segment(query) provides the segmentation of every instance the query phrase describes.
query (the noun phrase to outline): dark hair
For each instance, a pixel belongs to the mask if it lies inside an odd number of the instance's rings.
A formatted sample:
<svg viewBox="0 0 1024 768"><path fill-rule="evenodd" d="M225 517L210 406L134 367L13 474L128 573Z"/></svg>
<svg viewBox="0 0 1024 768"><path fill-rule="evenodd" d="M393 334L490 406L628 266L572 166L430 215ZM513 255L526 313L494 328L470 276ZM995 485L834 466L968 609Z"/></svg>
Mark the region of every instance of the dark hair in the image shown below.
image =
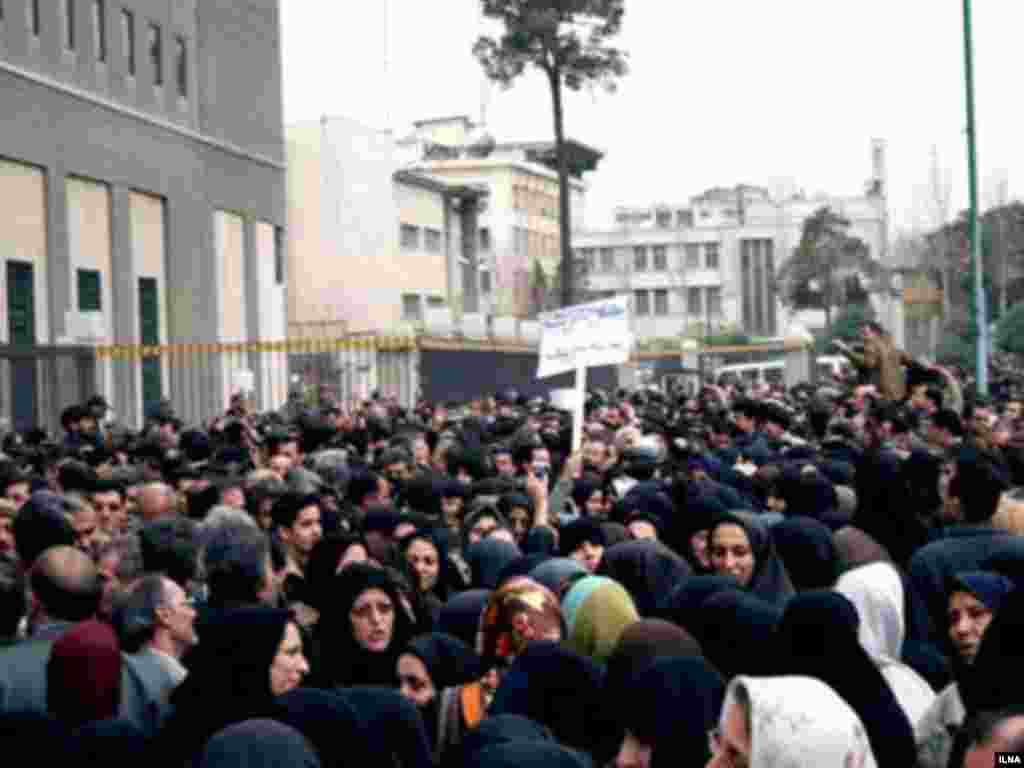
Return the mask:
<svg viewBox="0 0 1024 768"><path fill-rule="evenodd" d="M366 497L376 494L378 490L379 480L377 473L370 471L364 471L353 474L349 482L348 489L348 496L351 503L357 507L362 505Z"/></svg>
<svg viewBox="0 0 1024 768"><path fill-rule="evenodd" d="M6 640L13 639L16 635L20 621L25 616L27 609L25 582L24 578L15 559L11 557L0 557L0 640Z"/></svg>
<svg viewBox="0 0 1024 768"><path fill-rule="evenodd" d="M270 549L268 538L261 530L246 524L228 524L219 527L212 533L204 549L205 580L209 590L209 598L212 605L223 606L256 603L259 595L266 587L266 564Z"/></svg>
<svg viewBox="0 0 1024 768"><path fill-rule="evenodd" d="M319 506L320 499L318 495L289 492L283 495L274 502L271 512L274 528L280 527L289 528L293 526L298 518L300 512L304 509L311 506Z"/></svg>
<svg viewBox="0 0 1024 768"><path fill-rule="evenodd" d="M147 572L161 572L184 588L196 576L197 554L193 523L185 518L158 520L143 527L139 534L144 566Z"/></svg>
<svg viewBox="0 0 1024 768"><path fill-rule="evenodd" d="M141 649L153 637L156 627L156 611L166 602L166 590L165 577L161 574L149 574L143 578L130 590L119 598L113 614L113 624L123 649L130 654Z"/></svg>
<svg viewBox="0 0 1024 768"><path fill-rule="evenodd" d="M948 492L951 497L959 498L965 521L969 523L983 523L989 521L996 513L1003 493L1010 488L1005 476L993 462L975 454L960 457L957 463L956 473L950 482Z"/></svg>
<svg viewBox="0 0 1024 768"><path fill-rule="evenodd" d="M999 729L1010 719L1016 717L1024 717L1024 708L1017 707L996 711L988 710L981 710L968 717L963 727L964 746L986 746L992 743ZM1024 731L1012 738L1002 751L1009 752L1019 752L1024 751Z"/></svg>

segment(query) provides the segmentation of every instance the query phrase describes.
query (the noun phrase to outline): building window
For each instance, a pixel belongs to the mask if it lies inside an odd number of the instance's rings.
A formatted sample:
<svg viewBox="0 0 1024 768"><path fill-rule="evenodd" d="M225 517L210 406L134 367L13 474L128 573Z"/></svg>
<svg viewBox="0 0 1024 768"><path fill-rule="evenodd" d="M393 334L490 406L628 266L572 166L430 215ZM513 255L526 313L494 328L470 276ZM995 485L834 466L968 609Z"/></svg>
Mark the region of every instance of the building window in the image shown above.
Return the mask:
<svg viewBox="0 0 1024 768"><path fill-rule="evenodd" d="M707 303L709 316L721 316L722 312L722 295L721 288L717 286L707 287Z"/></svg>
<svg viewBox="0 0 1024 768"><path fill-rule="evenodd" d="M700 269L700 245L695 243L689 243L685 245L686 261L686 265L687 269Z"/></svg>
<svg viewBox="0 0 1024 768"><path fill-rule="evenodd" d="M122 10L121 15L121 26L122 50L126 60L128 74L135 77L136 71L136 54L135 37L134 14L128 10Z"/></svg>
<svg viewBox="0 0 1024 768"><path fill-rule="evenodd" d="M107 55L106 7L105 0L93 0L92 9L92 21L94 37L94 56L98 62L105 62Z"/></svg>
<svg viewBox="0 0 1024 768"><path fill-rule="evenodd" d="M188 71L187 42L184 37L178 36L176 40L175 65L178 93L180 97L186 98L188 94Z"/></svg>
<svg viewBox="0 0 1024 768"><path fill-rule="evenodd" d="M706 269L715 270L719 269L719 243L716 242L712 243L707 243L705 246Z"/></svg>
<svg viewBox="0 0 1024 768"><path fill-rule="evenodd" d="M402 318L405 321L418 322L422 319L421 303L419 294L402 294Z"/></svg>
<svg viewBox="0 0 1024 768"><path fill-rule="evenodd" d="M93 312L102 311L102 304L101 273L96 270L77 269L78 308L79 312Z"/></svg>
<svg viewBox="0 0 1024 768"><path fill-rule="evenodd" d="M577 258L587 272L592 272L594 269L594 249L590 248L580 248L577 253Z"/></svg>
<svg viewBox="0 0 1024 768"><path fill-rule="evenodd" d="M484 227L479 230L479 247L482 252L490 252L492 247L491 234L489 228Z"/></svg>
<svg viewBox="0 0 1024 768"><path fill-rule="evenodd" d="M646 246L636 246L634 249L634 271L646 271L648 267L647 249Z"/></svg>
<svg viewBox="0 0 1024 768"><path fill-rule="evenodd" d="M275 227L274 234L274 263L275 285L283 285L285 281L285 244L284 231L282 227Z"/></svg>
<svg viewBox="0 0 1024 768"><path fill-rule="evenodd" d="M669 311L668 293L668 289L656 289L654 292L654 314L662 316L668 315Z"/></svg>
<svg viewBox="0 0 1024 768"><path fill-rule="evenodd" d="M700 287L689 287L687 290L687 310L689 315L694 316L700 316L702 313L702 296Z"/></svg>
<svg viewBox="0 0 1024 768"><path fill-rule="evenodd" d="M492 289L491 279L491 275L489 271L482 271L480 274L480 289L482 294L490 294Z"/></svg>
<svg viewBox="0 0 1024 768"><path fill-rule="evenodd" d="M405 224L401 224L400 231L400 239L401 249L407 251L419 250L420 246L420 228L416 226Z"/></svg>
<svg viewBox="0 0 1024 768"><path fill-rule="evenodd" d="M41 32L40 5L40 0L29 0L28 9L29 17L28 21L31 32L34 37L39 37Z"/></svg>
<svg viewBox="0 0 1024 768"><path fill-rule="evenodd" d="M149 24L149 53L153 76L153 82L155 86L163 86L162 47L162 33L160 27L155 24Z"/></svg>
<svg viewBox="0 0 1024 768"><path fill-rule="evenodd" d="M615 263L614 250L611 248L601 248L600 251L601 269L605 272L613 272L615 268Z"/></svg>
<svg viewBox="0 0 1024 768"><path fill-rule="evenodd" d="M64 17L65 47L69 50L75 50L76 39L75 14L75 0L65 0L64 5Z"/></svg>
<svg viewBox="0 0 1024 768"><path fill-rule="evenodd" d="M442 235L439 230L428 228L424 228L424 238L425 250L430 253L435 254L441 253L442 249Z"/></svg>
<svg viewBox="0 0 1024 768"><path fill-rule="evenodd" d="M656 226L661 229L666 229L671 227L671 211L657 211L655 215L656 217Z"/></svg>
<svg viewBox="0 0 1024 768"><path fill-rule="evenodd" d="M693 226L693 216L691 210L684 209L676 211L676 216L677 226L681 228L688 228Z"/></svg>
<svg viewBox="0 0 1024 768"><path fill-rule="evenodd" d="M653 247L653 268L657 271L663 271L667 270L667 250L666 246L661 245Z"/></svg>
<svg viewBox="0 0 1024 768"><path fill-rule="evenodd" d="M634 294L635 311L637 316L645 316L650 314L650 295L648 291L644 290L636 290Z"/></svg>

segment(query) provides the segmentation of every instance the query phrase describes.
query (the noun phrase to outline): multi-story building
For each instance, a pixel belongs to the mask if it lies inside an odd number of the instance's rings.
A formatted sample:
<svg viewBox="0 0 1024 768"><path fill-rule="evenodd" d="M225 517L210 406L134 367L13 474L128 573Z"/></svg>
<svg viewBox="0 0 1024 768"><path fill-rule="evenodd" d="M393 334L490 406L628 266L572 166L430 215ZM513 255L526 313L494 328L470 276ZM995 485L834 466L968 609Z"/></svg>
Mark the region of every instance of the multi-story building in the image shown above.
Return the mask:
<svg viewBox="0 0 1024 768"><path fill-rule="evenodd" d="M488 191L488 199L479 217L479 248L481 309L494 314L523 315L534 309L536 264L542 268L549 288L555 281L560 260L559 190L554 142L498 143L466 116L417 121L411 134L398 142L398 161L403 168L445 182L480 187ZM570 205L573 230L582 227L586 186L582 175L596 169L602 153L573 140L565 142L570 155Z"/></svg>
<svg viewBox="0 0 1024 768"><path fill-rule="evenodd" d="M394 332L404 323L419 324L429 308L445 306L477 312L479 291L490 284L485 273L482 278L476 265L477 215L487 190L395 168L393 135L347 118L333 117L287 128L289 231L289 323L293 336L317 336L370 331Z"/></svg>
<svg viewBox="0 0 1024 768"><path fill-rule="evenodd" d="M886 203L880 157L876 154L875 175L865 195L845 197L795 195L777 199L767 189L742 185L708 190L685 205L653 205L641 208L619 208L614 213L614 227L577 232L572 239L578 263L584 266L586 293L593 298L625 293L632 295L636 331L639 338L676 338L734 329L755 336L773 336L784 333L792 318L779 301L774 276L800 239L804 219L826 205L850 221L850 233L864 240L872 258L884 258L887 240ZM814 327L821 319L804 315L800 319Z"/></svg>
<svg viewBox="0 0 1024 768"><path fill-rule="evenodd" d="M285 190L278 0L4 0L0 16L0 194L7 224L0 231L0 282L0 342L20 347L77 343L159 346L176 343L237 343L285 336L283 241ZM97 386L127 423L139 423L145 404L169 397L185 418L196 419L217 411L229 398L234 361L203 370L168 364L164 357L104 361L97 365ZM57 393L41 393L12 384L25 378L4 367L0 399L5 414L25 425L68 403ZM268 408L284 396L287 383L254 354L240 363L253 370L258 404Z"/></svg>

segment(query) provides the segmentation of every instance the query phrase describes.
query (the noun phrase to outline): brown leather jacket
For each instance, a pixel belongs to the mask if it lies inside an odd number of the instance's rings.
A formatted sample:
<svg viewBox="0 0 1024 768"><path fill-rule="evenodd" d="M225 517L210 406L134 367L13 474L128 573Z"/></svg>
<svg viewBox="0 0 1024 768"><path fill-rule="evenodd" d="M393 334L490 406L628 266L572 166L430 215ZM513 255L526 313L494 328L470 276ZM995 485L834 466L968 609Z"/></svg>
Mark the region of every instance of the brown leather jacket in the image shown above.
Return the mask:
<svg viewBox="0 0 1024 768"><path fill-rule="evenodd" d="M915 361L903 351L896 348L888 335L881 335L869 339L865 342L863 355L847 348L843 350L844 354L860 369L867 374L867 382L874 385L884 399L896 402L901 401L906 395L906 376L903 366L915 365Z"/></svg>

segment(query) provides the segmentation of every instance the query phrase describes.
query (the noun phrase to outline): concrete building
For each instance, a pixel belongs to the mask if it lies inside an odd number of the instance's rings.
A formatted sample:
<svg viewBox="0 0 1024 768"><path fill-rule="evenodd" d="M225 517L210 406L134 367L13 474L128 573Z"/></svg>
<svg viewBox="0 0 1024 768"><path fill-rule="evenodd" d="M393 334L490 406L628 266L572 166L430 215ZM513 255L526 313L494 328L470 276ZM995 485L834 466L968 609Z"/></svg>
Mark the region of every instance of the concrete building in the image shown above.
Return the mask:
<svg viewBox="0 0 1024 768"><path fill-rule="evenodd" d="M291 335L333 337L349 332L379 331L394 332L403 324L419 324L428 308L446 306L474 312L481 280L474 264L476 239L478 209L487 192L468 185L447 182L410 171L395 171L393 134L340 116L288 127L287 132L289 229L289 296L288 313Z"/></svg>
<svg viewBox="0 0 1024 768"><path fill-rule="evenodd" d="M479 217L479 243L481 309L490 314L523 316L531 310L532 277L536 263L543 267L549 287L555 279L560 259L560 238L558 182L554 142L500 143L465 116L417 121L411 134L397 142L397 161L402 168L449 183L480 187L488 191L488 200ZM576 141L567 141L572 173L570 184L571 218L574 230L582 228L586 187L583 174L597 169L601 153Z"/></svg>
<svg viewBox="0 0 1024 768"><path fill-rule="evenodd" d="M883 164L877 154L874 173L865 195L844 197L799 195L776 199L764 188L743 185L708 190L683 205L657 204L640 208L618 208L614 213L614 227L575 232L573 242L578 263L584 265L587 294L595 298L628 292L633 298L635 328L638 338L676 338L734 329L755 336L782 335L795 319L812 328L823 323L822 313L805 312L796 317L784 309L776 294L774 274L799 242L804 219L826 205L851 221L850 233L864 240L873 258L884 260L888 236Z"/></svg>
<svg viewBox="0 0 1024 768"><path fill-rule="evenodd" d="M6 300L0 306L0 342L14 345L223 343L282 338L286 332L282 242L285 222L285 187L278 1L274 0L6 0L0 20L0 157L0 194L7 222L0 232L0 288ZM258 405L269 408L286 394L284 372L271 371L256 352L231 361L217 359L207 368L173 364L165 357L99 362L96 390L106 395L122 419L138 424L145 405L169 396L185 418L198 419L221 410L229 397L234 370L239 366L254 370ZM21 424L67 404L57 397L26 399L6 378L0 396L4 412Z"/></svg>

